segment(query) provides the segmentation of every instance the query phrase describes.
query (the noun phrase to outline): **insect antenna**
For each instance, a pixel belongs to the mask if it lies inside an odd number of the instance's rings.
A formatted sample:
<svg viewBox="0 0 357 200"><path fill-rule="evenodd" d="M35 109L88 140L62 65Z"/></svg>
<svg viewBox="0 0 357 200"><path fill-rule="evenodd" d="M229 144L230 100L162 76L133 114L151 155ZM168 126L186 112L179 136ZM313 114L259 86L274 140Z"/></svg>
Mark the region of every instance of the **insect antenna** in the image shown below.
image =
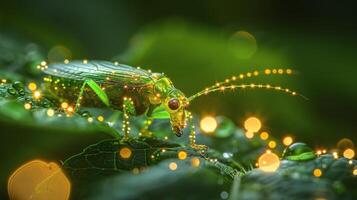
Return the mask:
<svg viewBox="0 0 357 200"><path fill-rule="evenodd" d="M242 90L247 88L248 89L269 89L280 92L284 92L291 95L295 96L299 96L305 99L306 100L308 100L308 98L298 93L287 88L283 88L279 86L273 86L269 84L256 84L253 83L249 84L238 84L224 85L206 88L206 89L199 92L193 95L188 98L188 101L191 101L196 98L203 95L207 95L214 92L220 91L222 92L228 90L242 89Z"/></svg>

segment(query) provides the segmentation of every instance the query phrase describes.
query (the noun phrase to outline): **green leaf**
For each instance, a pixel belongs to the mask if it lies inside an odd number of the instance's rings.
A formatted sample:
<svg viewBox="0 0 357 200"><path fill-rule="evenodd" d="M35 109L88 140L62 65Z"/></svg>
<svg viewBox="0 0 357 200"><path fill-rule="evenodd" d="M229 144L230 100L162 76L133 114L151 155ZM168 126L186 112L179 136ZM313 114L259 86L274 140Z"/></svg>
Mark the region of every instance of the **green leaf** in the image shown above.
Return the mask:
<svg viewBox="0 0 357 200"><path fill-rule="evenodd" d="M157 107L153 110L152 117L154 119L169 119L170 117L170 115L166 110L164 105L161 105Z"/></svg>
<svg viewBox="0 0 357 200"><path fill-rule="evenodd" d="M101 88L97 83L90 79L86 80L86 82L91 88L98 96L102 101L105 105L109 107L110 105L109 99L107 95Z"/></svg>

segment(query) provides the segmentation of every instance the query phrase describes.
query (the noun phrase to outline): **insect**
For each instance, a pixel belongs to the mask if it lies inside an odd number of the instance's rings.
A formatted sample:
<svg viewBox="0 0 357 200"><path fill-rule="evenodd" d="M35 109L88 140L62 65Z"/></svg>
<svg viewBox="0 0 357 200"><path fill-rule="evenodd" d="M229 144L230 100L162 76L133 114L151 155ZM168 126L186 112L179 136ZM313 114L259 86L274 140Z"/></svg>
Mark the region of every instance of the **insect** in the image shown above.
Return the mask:
<svg viewBox="0 0 357 200"><path fill-rule="evenodd" d="M263 88L286 92L292 95L297 95L296 92L276 86L265 85L261 84L234 84L236 82L249 77L257 76L261 73L266 75L273 74L292 74L292 70L274 69L267 69L263 72L256 71L231 77L222 82L219 82L189 97L186 96L183 92L176 88L170 79L162 73L154 73L149 70L145 70L138 67L136 68L116 62L102 61L71 61L65 60L65 63L55 63L48 66L46 64L42 69L48 76L43 79L47 82L46 86L49 90L51 95L63 103L74 112L78 111L79 107L83 105L94 107L109 107L115 110L119 110L123 112L123 125L122 129L124 133L122 140L128 140L130 131L129 122L129 116L147 115L147 125L142 132L147 132L155 110L162 109L166 111L170 120L173 132L179 137L183 134L183 129L188 126L190 129L190 143L192 148L204 151L207 146L195 144L195 129L193 125L191 113L188 111L188 107L193 100L199 96L206 95L212 92L247 88ZM74 106L68 107L68 103Z"/></svg>

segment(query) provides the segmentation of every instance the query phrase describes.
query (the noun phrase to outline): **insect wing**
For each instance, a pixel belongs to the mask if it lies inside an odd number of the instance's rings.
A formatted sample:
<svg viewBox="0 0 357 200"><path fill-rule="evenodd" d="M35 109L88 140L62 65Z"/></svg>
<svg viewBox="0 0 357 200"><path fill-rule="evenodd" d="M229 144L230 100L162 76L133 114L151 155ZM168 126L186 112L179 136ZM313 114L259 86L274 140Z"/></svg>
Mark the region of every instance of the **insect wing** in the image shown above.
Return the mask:
<svg viewBox="0 0 357 200"><path fill-rule="evenodd" d="M145 70L136 68L126 65L120 64L116 65L113 63L106 61L88 61L86 64L81 61L73 61L67 64L63 63L55 63L50 65L48 69L45 70L45 73L54 76L76 80L83 80L90 79L94 81L99 84L106 84L125 85L137 87L144 86L148 84L152 79L149 72Z"/></svg>

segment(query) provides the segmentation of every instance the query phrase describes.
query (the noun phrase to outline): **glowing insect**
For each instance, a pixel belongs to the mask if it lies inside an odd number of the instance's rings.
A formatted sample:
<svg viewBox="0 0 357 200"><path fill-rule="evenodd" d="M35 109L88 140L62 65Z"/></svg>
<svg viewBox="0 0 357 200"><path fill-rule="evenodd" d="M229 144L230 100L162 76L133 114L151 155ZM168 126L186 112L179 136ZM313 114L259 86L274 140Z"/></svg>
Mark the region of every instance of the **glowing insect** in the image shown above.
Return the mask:
<svg viewBox="0 0 357 200"><path fill-rule="evenodd" d="M101 107L106 106L124 112L123 129L124 133L123 140L128 140L130 131L129 122L129 116L134 116L146 114L148 122L151 125L152 115L156 109L166 110L173 130L177 136L181 136L185 127L190 123L190 142L192 147L201 150L207 148L203 145L197 145L195 142L195 129L192 123L192 115L187 110L190 102L199 96L217 91L223 91L228 89L261 88L273 89L286 92L293 95L298 93L282 88L268 85L244 84L231 84L237 81L245 78L259 75L259 73L267 74L290 74L293 72L289 69L285 70L281 69L266 70L263 72L256 71L225 80L203 90L187 98L182 91L175 88L171 80L162 73L152 73L151 71L120 64L116 62L100 61L71 61L65 60L65 63L57 63L49 65L43 63L41 68L48 76L43 79L47 82L47 87L53 96L60 100L64 104L67 109L71 108L70 112L76 112L80 105L88 105L92 107ZM150 126L148 125L142 131L144 134ZM73 102L71 107L68 102Z"/></svg>

